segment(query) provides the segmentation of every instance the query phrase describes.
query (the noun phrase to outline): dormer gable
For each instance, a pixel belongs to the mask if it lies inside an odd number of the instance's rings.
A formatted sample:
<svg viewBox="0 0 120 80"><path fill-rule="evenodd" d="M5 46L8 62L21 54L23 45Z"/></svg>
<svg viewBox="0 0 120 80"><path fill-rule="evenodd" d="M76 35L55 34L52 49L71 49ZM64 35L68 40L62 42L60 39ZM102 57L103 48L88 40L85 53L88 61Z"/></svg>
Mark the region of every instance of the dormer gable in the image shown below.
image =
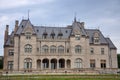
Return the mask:
<svg viewBox="0 0 120 80"><path fill-rule="evenodd" d="M35 33L33 26L30 21L29 19L26 24L27 25L22 26L23 30L22 29L22 34L28 33L28 32L32 34L36 34Z"/></svg>

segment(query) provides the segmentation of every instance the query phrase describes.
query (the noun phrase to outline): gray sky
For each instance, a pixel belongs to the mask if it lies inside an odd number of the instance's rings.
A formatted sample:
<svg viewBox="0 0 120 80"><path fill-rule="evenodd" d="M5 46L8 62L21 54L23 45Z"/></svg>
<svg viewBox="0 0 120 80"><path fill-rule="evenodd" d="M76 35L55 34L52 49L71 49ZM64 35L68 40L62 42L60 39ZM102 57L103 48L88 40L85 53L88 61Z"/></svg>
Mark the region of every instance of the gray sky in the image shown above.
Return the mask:
<svg viewBox="0 0 120 80"><path fill-rule="evenodd" d="M82 22L85 22L85 28L90 28L94 29L99 28L102 32L105 37L110 37L113 42L118 49L118 51L116 52L120 53L120 13L120 0L0 0L0 45L0 55L3 55L3 45L5 25L8 24L10 25L10 33L14 28L15 23L14 25L15 20L17 20L21 21L23 18L26 19L28 18L28 10L30 10L30 19L33 25L37 25L58 26L64 26L72 24L72 22L74 18L75 12L78 20Z"/></svg>

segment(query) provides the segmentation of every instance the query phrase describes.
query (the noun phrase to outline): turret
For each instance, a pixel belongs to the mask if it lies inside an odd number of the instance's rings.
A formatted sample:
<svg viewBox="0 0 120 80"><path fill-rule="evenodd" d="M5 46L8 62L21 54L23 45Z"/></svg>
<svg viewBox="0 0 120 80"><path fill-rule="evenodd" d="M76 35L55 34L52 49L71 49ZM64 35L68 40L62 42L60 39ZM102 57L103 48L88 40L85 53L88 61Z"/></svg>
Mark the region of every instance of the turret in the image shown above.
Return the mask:
<svg viewBox="0 0 120 80"><path fill-rule="evenodd" d="M9 25L6 25L6 28L4 36L4 44L8 39L9 29Z"/></svg>
<svg viewBox="0 0 120 80"><path fill-rule="evenodd" d="M15 24L14 32L15 34L18 28L19 21L17 20L16 19Z"/></svg>

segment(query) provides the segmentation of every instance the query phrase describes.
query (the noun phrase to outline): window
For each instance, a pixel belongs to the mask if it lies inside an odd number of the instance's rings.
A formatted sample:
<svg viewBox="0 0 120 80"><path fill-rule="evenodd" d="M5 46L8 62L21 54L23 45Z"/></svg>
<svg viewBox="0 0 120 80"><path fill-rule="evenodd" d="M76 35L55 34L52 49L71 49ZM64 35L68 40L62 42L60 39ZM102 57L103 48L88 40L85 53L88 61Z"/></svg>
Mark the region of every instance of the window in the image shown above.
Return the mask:
<svg viewBox="0 0 120 80"><path fill-rule="evenodd" d="M42 48L43 53L48 53L48 46L46 45L45 44Z"/></svg>
<svg viewBox="0 0 120 80"><path fill-rule="evenodd" d="M101 60L101 68L106 68L106 60Z"/></svg>
<svg viewBox="0 0 120 80"><path fill-rule="evenodd" d="M69 53L69 49L67 49L67 53Z"/></svg>
<svg viewBox="0 0 120 80"><path fill-rule="evenodd" d="M82 68L82 60L78 58L78 59L75 60L75 68Z"/></svg>
<svg viewBox="0 0 120 80"><path fill-rule="evenodd" d="M27 57L24 61L24 69L31 69L32 67L32 59L28 58Z"/></svg>
<svg viewBox="0 0 120 80"><path fill-rule="evenodd" d="M13 61L8 61L8 70L13 70Z"/></svg>
<svg viewBox="0 0 120 80"><path fill-rule="evenodd" d="M94 43L99 43L99 38L97 37L94 38Z"/></svg>
<svg viewBox="0 0 120 80"><path fill-rule="evenodd" d="M27 53L31 53L32 51L32 46L30 44L26 44L28 45L25 45L25 52Z"/></svg>
<svg viewBox="0 0 120 80"><path fill-rule="evenodd" d="M95 61L96 60L92 59L90 61L90 68L95 68Z"/></svg>
<svg viewBox="0 0 120 80"><path fill-rule="evenodd" d="M90 51L91 54L95 53L94 52L94 48L91 48Z"/></svg>
<svg viewBox="0 0 120 80"><path fill-rule="evenodd" d="M104 48L101 48L101 54L104 54Z"/></svg>
<svg viewBox="0 0 120 80"><path fill-rule="evenodd" d="M51 38L54 39L55 35L54 30L52 30L51 34Z"/></svg>
<svg viewBox="0 0 120 80"><path fill-rule="evenodd" d="M12 49L10 49L8 53L9 56L13 56L14 54L14 50Z"/></svg>
<svg viewBox="0 0 120 80"><path fill-rule="evenodd" d="M39 48L37 48L37 52L39 52Z"/></svg>
<svg viewBox="0 0 120 80"><path fill-rule="evenodd" d="M15 44L14 43L13 37L10 41L11 44Z"/></svg>
<svg viewBox="0 0 120 80"><path fill-rule="evenodd" d="M29 32L26 32L25 37L26 35L26 39L31 39L31 35L33 35Z"/></svg>
<svg viewBox="0 0 120 80"><path fill-rule="evenodd" d="M94 35L94 43L97 44L99 43L99 36L100 38L99 32L95 32Z"/></svg>
<svg viewBox="0 0 120 80"><path fill-rule="evenodd" d="M82 46L79 45L75 46L75 53L81 53L81 47Z"/></svg>
<svg viewBox="0 0 120 80"><path fill-rule="evenodd" d="M59 46L58 49L58 53L64 53L64 46Z"/></svg>
<svg viewBox="0 0 120 80"><path fill-rule="evenodd" d="M63 32L62 34L61 29L58 34L58 38L61 39L63 35Z"/></svg>
<svg viewBox="0 0 120 80"><path fill-rule="evenodd" d="M77 40L80 40L80 35L75 35L75 39Z"/></svg>
<svg viewBox="0 0 120 80"><path fill-rule="evenodd" d="M56 53L56 46L51 46L50 49L50 53Z"/></svg>
<svg viewBox="0 0 120 80"><path fill-rule="evenodd" d="M48 34L47 33L45 29L45 32L43 34L43 38L46 39Z"/></svg>

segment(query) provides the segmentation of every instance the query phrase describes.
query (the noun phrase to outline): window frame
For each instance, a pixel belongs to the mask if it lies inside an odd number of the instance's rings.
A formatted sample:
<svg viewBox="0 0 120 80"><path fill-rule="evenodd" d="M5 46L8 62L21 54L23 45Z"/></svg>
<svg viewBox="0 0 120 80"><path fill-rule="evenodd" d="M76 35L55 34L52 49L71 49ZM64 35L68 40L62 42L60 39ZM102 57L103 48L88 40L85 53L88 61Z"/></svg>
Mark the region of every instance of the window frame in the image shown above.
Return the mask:
<svg viewBox="0 0 120 80"><path fill-rule="evenodd" d="M30 32L26 32L25 35L27 40L31 39L32 33Z"/></svg>
<svg viewBox="0 0 120 80"><path fill-rule="evenodd" d="M82 50L80 45L76 45L75 48L75 53L77 54L82 53Z"/></svg>
<svg viewBox="0 0 120 80"><path fill-rule="evenodd" d="M64 46L60 45L59 47L58 45L58 53L64 53Z"/></svg>
<svg viewBox="0 0 120 80"><path fill-rule="evenodd" d="M31 53L32 51L32 45L28 44L27 43L24 47L25 54L26 53Z"/></svg>
<svg viewBox="0 0 120 80"><path fill-rule="evenodd" d="M9 49L8 54L10 56L14 56L14 49Z"/></svg>

